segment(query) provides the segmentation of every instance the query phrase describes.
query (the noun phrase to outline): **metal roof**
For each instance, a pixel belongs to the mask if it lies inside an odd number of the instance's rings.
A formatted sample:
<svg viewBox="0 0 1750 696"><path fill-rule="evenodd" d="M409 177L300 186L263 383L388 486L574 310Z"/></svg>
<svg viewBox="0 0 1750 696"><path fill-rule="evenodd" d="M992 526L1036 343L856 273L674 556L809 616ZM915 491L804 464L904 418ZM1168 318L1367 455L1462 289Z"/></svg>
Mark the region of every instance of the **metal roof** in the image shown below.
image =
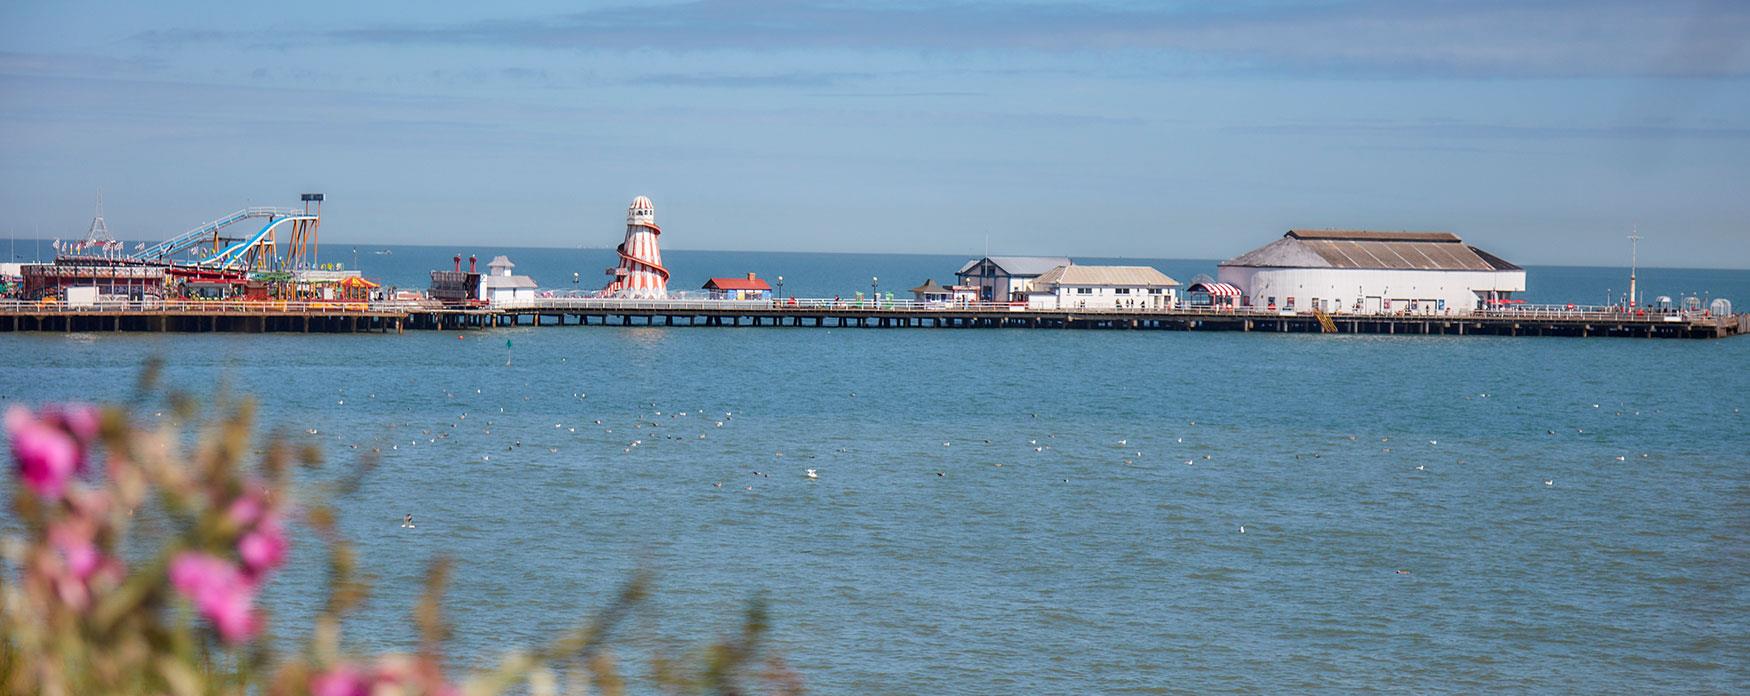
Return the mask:
<svg viewBox="0 0 1750 696"><path fill-rule="evenodd" d="M487 289L506 288L535 288L539 286L530 276L519 275L507 276L497 276L487 275L481 279Z"/></svg>
<svg viewBox="0 0 1750 696"><path fill-rule="evenodd" d="M956 274L965 275L980 263L987 260L1012 277L1039 276L1056 267L1072 265L1071 259L1064 257L1033 257L997 256L969 260Z"/></svg>
<svg viewBox="0 0 1750 696"><path fill-rule="evenodd" d="M1151 266L1140 266L1062 265L1043 274L1033 281L1033 288L1044 288L1052 285L1069 286L1171 287L1180 284Z"/></svg>
<svg viewBox="0 0 1750 696"><path fill-rule="evenodd" d="M921 285L910 290L913 294L950 294L952 290L939 284L931 278L927 280Z"/></svg>
<svg viewBox="0 0 1750 696"><path fill-rule="evenodd" d="M1456 235L1443 232L1382 232L1339 230L1290 230L1283 238L1222 263L1227 266L1396 270L1457 270L1474 271L1519 270L1516 266L1466 244Z"/></svg>

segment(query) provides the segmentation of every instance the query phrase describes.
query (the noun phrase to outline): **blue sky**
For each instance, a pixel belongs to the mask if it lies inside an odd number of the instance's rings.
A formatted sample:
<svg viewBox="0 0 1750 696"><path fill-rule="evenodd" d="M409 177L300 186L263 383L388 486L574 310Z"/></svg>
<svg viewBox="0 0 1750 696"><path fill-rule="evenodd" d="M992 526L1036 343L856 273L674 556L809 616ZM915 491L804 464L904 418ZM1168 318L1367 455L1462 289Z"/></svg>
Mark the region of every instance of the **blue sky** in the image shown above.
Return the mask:
<svg viewBox="0 0 1750 696"><path fill-rule="evenodd" d="M111 229L127 239L160 238L246 204L292 205L303 190L327 192L323 239L332 242L601 246L619 241L627 201L652 196L670 248L958 253L991 252L1222 259L1267 242L1292 227L1452 230L1517 262L1614 265L1626 262L1629 229L1640 228L1644 264L1750 268L1750 3L1569 1L958 3L717 0L647 3L69 2L0 4L0 232L70 238L82 232L101 187Z"/></svg>

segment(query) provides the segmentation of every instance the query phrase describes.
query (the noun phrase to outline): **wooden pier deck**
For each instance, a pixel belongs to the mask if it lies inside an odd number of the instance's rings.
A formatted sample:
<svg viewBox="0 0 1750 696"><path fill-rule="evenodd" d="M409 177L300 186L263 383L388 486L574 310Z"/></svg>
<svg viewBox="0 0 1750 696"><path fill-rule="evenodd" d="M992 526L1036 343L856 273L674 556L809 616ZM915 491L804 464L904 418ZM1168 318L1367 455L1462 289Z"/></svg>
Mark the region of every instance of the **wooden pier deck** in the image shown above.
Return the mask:
<svg viewBox="0 0 1750 696"><path fill-rule="evenodd" d="M791 303L693 300L659 301L553 298L491 308L447 308L421 303L382 303L202 301L102 304L83 308L41 303L0 303L0 332L204 332L401 333L407 330L476 330L510 326L595 326L1094 329L1432 335L1470 335L1680 338L1720 338L1750 333L1750 315L1657 314L1521 309L1459 315L1385 314L1336 314L1323 317L1313 313L1211 310L1206 308L1062 310L1028 309L999 304L946 306L911 303L814 300Z"/></svg>

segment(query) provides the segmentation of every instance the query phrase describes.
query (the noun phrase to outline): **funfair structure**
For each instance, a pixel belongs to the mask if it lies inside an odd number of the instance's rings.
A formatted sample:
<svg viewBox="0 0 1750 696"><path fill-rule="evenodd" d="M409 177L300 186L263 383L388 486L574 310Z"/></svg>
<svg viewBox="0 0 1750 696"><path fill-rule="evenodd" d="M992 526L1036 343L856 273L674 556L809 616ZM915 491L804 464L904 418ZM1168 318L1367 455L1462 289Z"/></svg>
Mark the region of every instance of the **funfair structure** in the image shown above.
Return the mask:
<svg viewBox="0 0 1750 696"><path fill-rule="evenodd" d="M617 248L619 259L618 267L606 270L613 279L602 291L602 296L636 299L662 299L667 297L667 282L671 274L662 264L658 238L662 232L654 221L654 206L646 196L637 196L629 205L625 239Z"/></svg>
<svg viewBox="0 0 1750 696"><path fill-rule="evenodd" d="M134 261L167 263L233 270L296 270L316 267L321 205L325 198L320 192L302 195L303 208L248 207L203 224L174 237L152 245L140 245L130 257ZM225 228L248 219L264 219L267 223L254 233L242 236L226 235ZM278 235L288 233L284 239Z"/></svg>

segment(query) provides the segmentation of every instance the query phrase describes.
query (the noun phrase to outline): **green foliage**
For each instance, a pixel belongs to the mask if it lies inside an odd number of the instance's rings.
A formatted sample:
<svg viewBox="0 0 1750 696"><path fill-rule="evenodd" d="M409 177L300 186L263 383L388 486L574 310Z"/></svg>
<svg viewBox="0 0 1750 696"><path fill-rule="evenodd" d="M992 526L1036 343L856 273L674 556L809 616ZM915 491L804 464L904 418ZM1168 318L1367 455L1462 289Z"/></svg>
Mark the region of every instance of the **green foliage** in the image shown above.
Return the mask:
<svg viewBox="0 0 1750 696"><path fill-rule="evenodd" d="M356 655L344 650L342 620L370 596L371 580L362 574L355 547L339 535L332 498L356 488L372 461L318 491L294 491L292 470L322 466L321 451L273 436L258 448L253 430L254 402L219 396L206 405L185 394L169 393L167 417L155 425L139 424L128 407L49 406L34 412L15 406L6 413L6 425L14 456L13 512L24 533L0 543L0 690L10 694L337 695L487 695L525 688L529 694L624 693L629 680L611 650L616 629L645 604L653 579L640 572L579 627L535 648L506 654L495 669L454 677L446 669L444 648L453 632L443 615L443 599L454 562L440 558L427 569L424 592L411 614L421 640L414 654ZM674 694L801 693L800 677L762 647L769 621L763 598L752 600L739 631L685 655L652 657L647 679L655 687ZM287 557L282 518L292 516L308 526L326 549L327 601L293 653L276 652L266 635L267 612L254 599ZM143 507L168 524L150 537L163 540L143 555L123 552ZM145 369L134 404L155 398L157 365Z"/></svg>

